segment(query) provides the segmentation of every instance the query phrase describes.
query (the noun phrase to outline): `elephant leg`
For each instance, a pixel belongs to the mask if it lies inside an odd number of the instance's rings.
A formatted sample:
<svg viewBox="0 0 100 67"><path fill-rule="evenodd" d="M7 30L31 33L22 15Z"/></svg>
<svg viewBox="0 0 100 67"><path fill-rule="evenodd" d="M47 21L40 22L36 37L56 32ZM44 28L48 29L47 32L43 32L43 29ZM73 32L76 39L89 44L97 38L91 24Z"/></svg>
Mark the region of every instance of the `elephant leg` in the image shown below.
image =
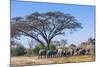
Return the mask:
<svg viewBox="0 0 100 67"><path fill-rule="evenodd" d="M39 56L38 54L38 58L39 60Z"/></svg>
<svg viewBox="0 0 100 67"><path fill-rule="evenodd" d="M41 58L42 60L42 56L41 54Z"/></svg>

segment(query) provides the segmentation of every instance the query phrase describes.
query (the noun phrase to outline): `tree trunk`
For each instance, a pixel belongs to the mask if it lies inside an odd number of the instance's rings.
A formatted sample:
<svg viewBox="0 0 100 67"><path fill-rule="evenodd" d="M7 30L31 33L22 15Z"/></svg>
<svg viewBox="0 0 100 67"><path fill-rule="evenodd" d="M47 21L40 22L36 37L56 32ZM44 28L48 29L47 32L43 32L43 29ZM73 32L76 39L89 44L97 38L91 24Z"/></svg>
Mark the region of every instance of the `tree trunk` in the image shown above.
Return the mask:
<svg viewBox="0 0 100 67"><path fill-rule="evenodd" d="M49 50L49 44L47 44L47 50Z"/></svg>
<svg viewBox="0 0 100 67"><path fill-rule="evenodd" d="M47 46L47 50L51 49L50 48L50 46L49 46L51 41L49 40L48 39Z"/></svg>

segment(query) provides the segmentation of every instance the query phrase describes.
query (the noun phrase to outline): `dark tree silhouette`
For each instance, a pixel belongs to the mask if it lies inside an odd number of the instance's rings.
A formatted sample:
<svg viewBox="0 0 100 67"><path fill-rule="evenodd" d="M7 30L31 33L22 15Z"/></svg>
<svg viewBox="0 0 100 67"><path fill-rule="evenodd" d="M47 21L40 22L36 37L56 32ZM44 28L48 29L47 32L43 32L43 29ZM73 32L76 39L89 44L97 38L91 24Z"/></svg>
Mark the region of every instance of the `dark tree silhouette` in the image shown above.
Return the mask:
<svg viewBox="0 0 100 67"><path fill-rule="evenodd" d="M11 23L12 21L11 26L11 31L12 29L11 34L12 35L18 35L23 34L34 39L40 43L40 44L48 49L49 49L49 45L51 41L55 36L59 35L63 35L65 33L64 30L67 29L72 31L77 29L78 28L82 28L81 24L77 22L77 21L74 16L72 16L69 14L65 14L61 12L54 12L40 13L37 12L33 13L27 16L28 17L22 17L25 19L23 19L20 17L18 17L12 18Z"/></svg>

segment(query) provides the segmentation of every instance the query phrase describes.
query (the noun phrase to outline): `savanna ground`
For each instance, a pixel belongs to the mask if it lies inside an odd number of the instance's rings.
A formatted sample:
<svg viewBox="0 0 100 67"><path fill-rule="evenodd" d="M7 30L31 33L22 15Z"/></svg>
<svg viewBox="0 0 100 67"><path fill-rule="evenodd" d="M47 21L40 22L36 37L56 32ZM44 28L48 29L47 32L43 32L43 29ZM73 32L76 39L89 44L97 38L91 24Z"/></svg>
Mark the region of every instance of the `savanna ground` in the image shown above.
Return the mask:
<svg viewBox="0 0 100 67"><path fill-rule="evenodd" d="M38 59L38 57L36 56L31 57L21 56L11 57L11 67L18 67L23 66L27 66L30 65L28 66L33 65L38 65L42 64L40 65L45 64L56 64L67 63L71 63L84 62L88 62L95 61L95 56L89 55L85 55L83 56L78 56L66 57L62 57L52 58L48 58Z"/></svg>

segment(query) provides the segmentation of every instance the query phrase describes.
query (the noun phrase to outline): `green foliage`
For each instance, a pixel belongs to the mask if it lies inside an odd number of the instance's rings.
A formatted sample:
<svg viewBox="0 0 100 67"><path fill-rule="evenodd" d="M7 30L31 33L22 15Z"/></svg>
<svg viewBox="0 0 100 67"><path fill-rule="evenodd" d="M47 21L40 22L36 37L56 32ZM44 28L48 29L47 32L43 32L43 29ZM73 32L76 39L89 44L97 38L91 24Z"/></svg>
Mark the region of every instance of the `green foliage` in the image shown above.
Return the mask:
<svg viewBox="0 0 100 67"><path fill-rule="evenodd" d="M56 49L56 46L52 44L50 44L49 47L50 50L52 50Z"/></svg>
<svg viewBox="0 0 100 67"><path fill-rule="evenodd" d="M37 54L40 52L38 51L45 48L40 44L38 44L38 46L37 44L33 50L34 53Z"/></svg>
<svg viewBox="0 0 100 67"><path fill-rule="evenodd" d="M14 56L23 56L25 53L25 48L21 45L16 46L18 47L12 47L11 50L11 55Z"/></svg>
<svg viewBox="0 0 100 67"><path fill-rule="evenodd" d="M33 53L33 49L32 48L28 48L25 50L26 56L31 56Z"/></svg>
<svg viewBox="0 0 100 67"><path fill-rule="evenodd" d="M37 54L39 53L39 50L46 48L44 47L40 44L38 44L38 46L37 44L33 50L34 53ZM56 46L52 44L50 44L49 47L50 50L52 50L56 49Z"/></svg>

